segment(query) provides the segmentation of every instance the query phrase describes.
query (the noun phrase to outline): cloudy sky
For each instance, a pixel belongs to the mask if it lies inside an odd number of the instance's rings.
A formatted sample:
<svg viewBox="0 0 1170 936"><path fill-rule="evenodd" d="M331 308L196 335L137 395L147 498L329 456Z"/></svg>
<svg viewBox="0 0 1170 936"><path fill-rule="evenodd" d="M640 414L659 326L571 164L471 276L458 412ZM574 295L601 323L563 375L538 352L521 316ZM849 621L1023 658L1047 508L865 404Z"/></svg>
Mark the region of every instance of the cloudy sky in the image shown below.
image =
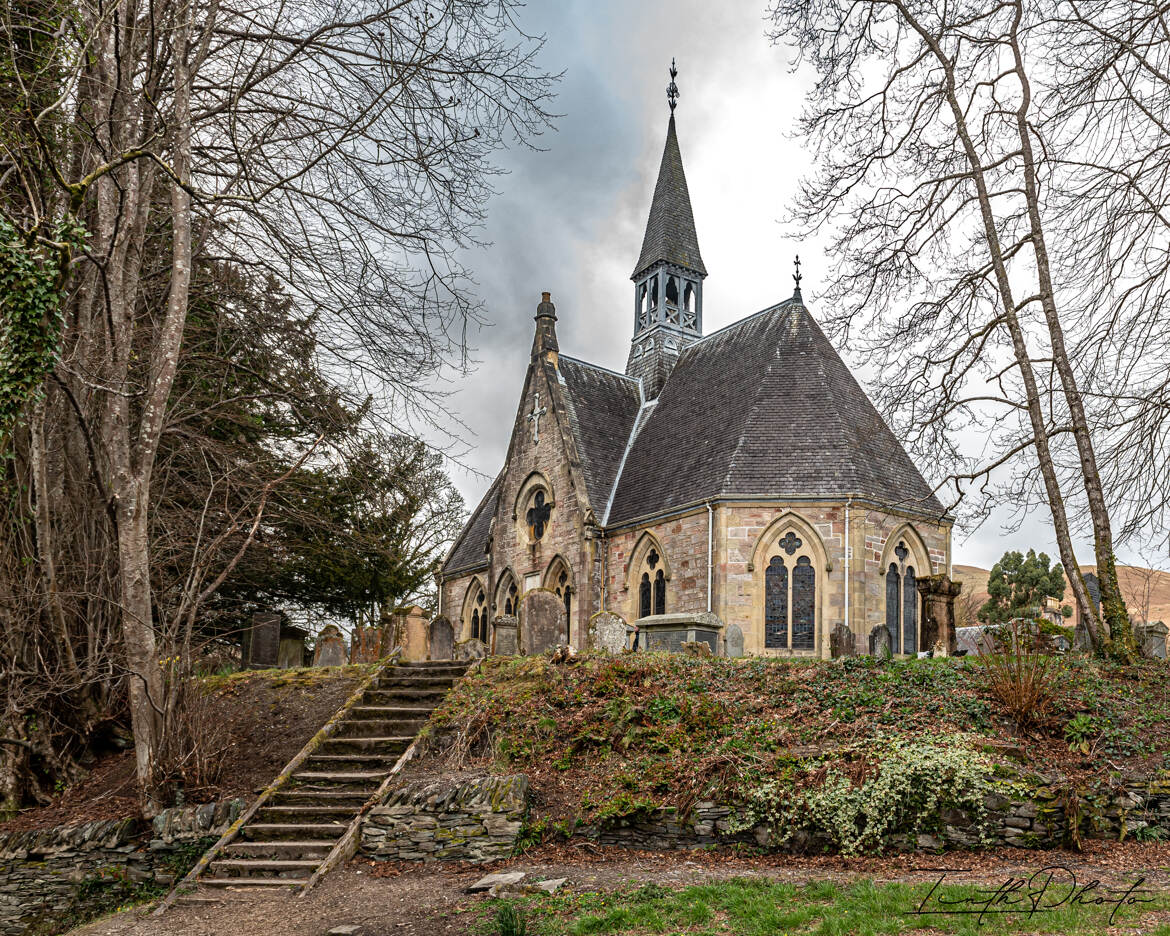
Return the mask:
<svg viewBox="0 0 1170 936"><path fill-rule="evenodd" d="M791 73L791 50L772 45L765 36L765 0L674 0L534 0L523 12L521 23L529 32L547 35L542 66L564 74L553 110L561 115L542 152L511 150L501 160L511 173L499 181L485 234L491 245L464 258L477 280L491 325L469 335L477 363L472 374L451 381L449 406L465 424L465 451L450 471L471 509L502 464L531 345L534 312L542 291L550 291L556 304L561 351L617 370L623 370L633 325L631 270L636 261L669 117L665 94L671 57L678 59L678 131L704 260L709 272L704 288L704 329L708 333L791 295L793 254L800 252L804 271L803 295L816 316L818 270L825 269L823 249L815 242L793 240L782 220L809 161L792 135L809 75ZM955 536L955 562L989 566L1008 548L1044 547L1055 557L1055 545L1043 516L1026 519L1019 533L1005 535L996 516L972 536ZM1082 545L1078 553L1089 561L1092 550ZM847 362L858 364L846 348L840 348Z"/></svg>

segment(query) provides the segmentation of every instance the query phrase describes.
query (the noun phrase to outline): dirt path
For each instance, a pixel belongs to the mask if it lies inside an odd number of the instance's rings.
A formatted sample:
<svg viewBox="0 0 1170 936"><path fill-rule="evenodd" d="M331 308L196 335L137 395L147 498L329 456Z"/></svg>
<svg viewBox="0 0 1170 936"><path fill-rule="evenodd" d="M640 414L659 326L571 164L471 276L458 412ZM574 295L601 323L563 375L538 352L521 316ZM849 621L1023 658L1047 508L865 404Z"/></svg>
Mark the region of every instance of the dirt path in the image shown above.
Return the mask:
<svg viewBox="0 0 1170 936"><path fill-rule="evenodd" d="M627 850L561 846L546 848L491 866L491 870L507 868L527 871L534 879L567 878L570 891L597 891L650 882L675 887L734 877L765 877L780 881L845 880L866 877L879 881L923 881L938 875L917 869L943 867L971 869L959 878L964 882L999 883L1006 875L1025 876L1054 863L1073 869L1080 883L1096 878L1109 885L1127 884L1143 873L1151 890L1170 891L1170 843L1093 843L1087 853L1040 852L1009 849L991 853L856 859L775 857L745 858L709 853L635 853ZM465 888L485 873L485 868L462 865L424 866L394 866L358 861L332 875L307 896L227 892L218 904L176 907L160 920L131 910L72 932L74 936L321 936L337 925L358 925L360 936L461 936L471 931L473 911L484 898L465 894Z"/></svg>

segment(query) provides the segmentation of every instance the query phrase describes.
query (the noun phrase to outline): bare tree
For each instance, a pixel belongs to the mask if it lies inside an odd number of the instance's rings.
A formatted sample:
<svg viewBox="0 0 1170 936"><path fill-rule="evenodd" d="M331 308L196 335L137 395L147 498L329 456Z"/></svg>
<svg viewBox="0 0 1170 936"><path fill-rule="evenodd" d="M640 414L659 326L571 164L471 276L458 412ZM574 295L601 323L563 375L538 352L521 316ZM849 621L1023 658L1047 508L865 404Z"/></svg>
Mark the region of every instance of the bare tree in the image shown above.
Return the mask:
<svg viewBox="0 0 1170 936"><path fill-rule="evenodd" d="M805 185L796 217L807 229L830 228L838 261L828 324L836 333L856 340L877 364L880 400L918 452L944 464L958 500L974 489L1010 500L1021 509L1040 500L1050 509L1062 563L1095 645L1133 658L1133 640L1116 573L1111 523L1095 447L1095 421L1086 409L1081 382L1066 336L1065 286L1048 241L1076 235L1053 216L1046 194L1054 141L1037 132L1036 97L1049 73L1033 68L1053 31L1056 3L939 3L932 0L862 0L848 5L822 0L780 0L773 12L776 38L791 38L821 76L801 125L820 155L820 173ZM1103 623L1096 617L1073 548L1069 506L1089 518L1102 594ZM970 453L956 439L973 429L986 440L980 452Z"/></svg>
<svg viewBox="0 0 1170 936"><path fill-rule="evenodd" d="M425 380L446 362L460 364L464 325L477 311L452 252L473 239L490 191L491 155L511 137L525 143L545 126L550 79L534 67L540 43L516 29L512 0L299 0L291 4L130 0L84 2L66 7L10 7L0 50L18 80L6 103L0 161L4 214L25 242L46 244L61 256L66 290L59 360L30 416L26 440L33 536L11 536L9 565L34 557L37 577L9 576L10 587L27 610L55 624L64 659L86 632L82 614L115 620L128 681L139 777L147 813L160 806L152 765L166 708L159 635L151 587L149 518L157 452L167 423L196 255L224 258L273 276L322 323L328 367L377 402L367 417L402 420L437 412ZM74 251L55 232L72 217L88 232L83 250ZM48 50L30 61L27 36ZM150 240L165 234L167 253L149 250Z"/></svg>

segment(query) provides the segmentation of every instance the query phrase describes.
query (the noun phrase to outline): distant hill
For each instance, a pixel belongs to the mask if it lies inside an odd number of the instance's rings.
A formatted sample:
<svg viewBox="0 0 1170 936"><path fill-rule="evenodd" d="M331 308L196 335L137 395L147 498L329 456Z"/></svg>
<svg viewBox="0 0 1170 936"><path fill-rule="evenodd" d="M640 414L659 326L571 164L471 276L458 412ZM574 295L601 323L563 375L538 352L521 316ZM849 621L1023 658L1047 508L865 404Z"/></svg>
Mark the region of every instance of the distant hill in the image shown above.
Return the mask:
<svg viewBox="0 0 1170 936"><path fill-rule="evenodd" d="M1127 566L1118 566L1118 578L1131 616L1139 620L1144 616L1148 605L1148 619L1170 622L1170 572ZM989 570L969 565L953 565L953 579L963 583L963 591L957 603L957 613L960 618L960 626L965 623L978 623L973 617L988 596ZM1064 603L1074 605L1072 593L1066 584ZM1085 572L1094 572L1094 566L1086 565L1081 568Z"/></svg>

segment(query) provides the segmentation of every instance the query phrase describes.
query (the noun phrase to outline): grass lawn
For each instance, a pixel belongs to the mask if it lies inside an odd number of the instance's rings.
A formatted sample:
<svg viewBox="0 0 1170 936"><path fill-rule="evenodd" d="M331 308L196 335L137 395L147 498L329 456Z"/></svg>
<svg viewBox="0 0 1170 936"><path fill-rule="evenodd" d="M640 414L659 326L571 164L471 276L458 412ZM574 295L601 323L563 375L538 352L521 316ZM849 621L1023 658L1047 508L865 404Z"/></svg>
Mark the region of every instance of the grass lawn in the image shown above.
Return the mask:
<svg viewBox="0 0 1170 936"><path fill-rule="evenodd" d="M495 936L553 936L587 934L686 934L690 936L781 936L788 933L827 936L916 933L994 936L1001 934L1100 934L1108 931L1113 913L1113 932L1170 936L1170 894L1140 893L1133 896L1148 902L1130 903L1119 891L1082 891L1079 901L1057 877L1046 890L1024 886L1006 893L972 886L891 883L879 885L867 880L846 884L815 882L802 886L760 880L738 879L674 890L651 884L610 893L592 893L492 901L479 921L479 933ZM504 919L514 910L524 919L523 928L509 927ZM917 913L918 908L966 912L941 914ZM1035 901L1043 912L1027 913Z"/></svg>

